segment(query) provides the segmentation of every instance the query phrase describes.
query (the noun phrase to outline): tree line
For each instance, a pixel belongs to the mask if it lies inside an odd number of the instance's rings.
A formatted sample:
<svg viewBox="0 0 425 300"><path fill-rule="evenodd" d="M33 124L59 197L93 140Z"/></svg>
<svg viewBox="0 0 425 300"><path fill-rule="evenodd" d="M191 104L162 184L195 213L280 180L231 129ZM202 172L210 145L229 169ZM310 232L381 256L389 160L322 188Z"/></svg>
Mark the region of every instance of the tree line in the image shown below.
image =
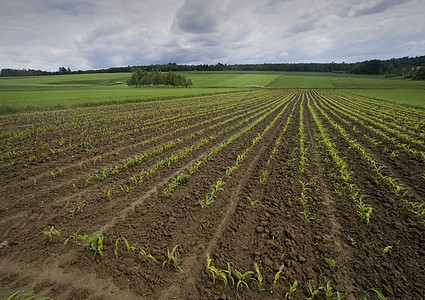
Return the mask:
<svg viewBox="0 0 425 300"><path fill-rule="evenodd" d="M193 84L191 79L179 74L175 74L174 72L170 71L167 73L163 73L159 71L155 70L156 71L149 72L142 68L137 68L133 70L131 77L127 81L128 86L136 87L153 85L158 86L158 85L173 86L178 86L187 87Z"/></svg>
<svg viewBox="0 0 425 300"><path fill-rule="evenodd" d="M417 56L413 57L394 58L387 60L371 60L353 63L337 63L333 62L329 63L275 63L253 64L226 64L218 63L214 65L203 64L197 65L185 65L173 63L163 64L154 64L141 67L148 72L166 72L170 71L174 72L183 71L266 71L295 72L335 72L359 74L396 76L415 79L423 78L415 74L425 66L425 56ZM116 67L94 70L82 70L72 71L68 68L62 67L56 72L52 72L37 70L31 70L1 69L0 77L13 76L35 76L61 74L107 73L132 72L141 66L125 66L127 67Z"/></svg>

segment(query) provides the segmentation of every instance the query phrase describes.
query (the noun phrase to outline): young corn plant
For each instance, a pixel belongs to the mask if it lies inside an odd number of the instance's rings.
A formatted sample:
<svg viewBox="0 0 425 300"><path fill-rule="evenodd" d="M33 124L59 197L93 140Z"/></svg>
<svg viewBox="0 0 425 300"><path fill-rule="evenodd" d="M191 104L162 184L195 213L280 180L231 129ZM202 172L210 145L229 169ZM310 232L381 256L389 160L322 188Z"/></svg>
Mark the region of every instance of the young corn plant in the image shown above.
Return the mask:
<svg viewBox="0 0 425 300"><path fill-rule="evenodd" d="M199 202L202 208L203 209L204 209L213 203L216 197L217 197L217 193L220 191L223 191L222 185L224 184L223 180L220 178L217 182L215 186L211 186L212 191L206 195L206 197L205 202L201 200L200 202Z"/></svg>
<svg viewBox="0 0 425 300"><path fill-rule="evenodd" d="M57 230L57 229L53 228L55 227L53 226L52 225L49 231L42 231L42 233L48 236L50 241L52 241L53 237L53 236L57 236L60 241L61 239L61 233L62 229Z"/></svg>
<svg viewBox="0 0 425 300"><path fill-rule="evenodd" d="M75 209L70 210L70 215L69 213L70 218L73 218L75 214L75 212L83 212L83 208L89 203L85 200L83 200L79 205L74 208Z"/></svg>
<svg viewBox="0 0 425 300"><path fill-rule="evenodd" d="M372 212L372 210L373 210L371 206L364 203L362 195L361 195L358 200L356 206L357 211L359 216L361 220L367 223L369 223Z"/></svg>
<svg viewBox="0 0 425 300"><path fill-rule="evenodd" d="M392 248L392 246L386 246L383 250L382 255L384 255L388 253Z"/></svg>
<svg viewBox="0 0 425 300"><path fill-rule="evenodd" d="M251 205L252 209L254 209L255 205L258 201L259 200L252 200L251 197L248 196L247 198L249 201Z"/></svg>
<svg viewBox="0 0 425 300"><path fill-rule="evenodd" d="M138 252L140 259L141 257L143 261L149 261L149 259L155 262L155 263L159 263L158 262L152 255L147 253L144 249L140 248L139 249L139 254Z"/></svg>
<svg viewBox="0 0 425 300"><path fill-rule="evenodd" d="M378 298L380 300L387 300L387 299L379 290L372 288L369 289L369 290L374 292Z"/></svg>
<svg viewBox="0 0 425 300"><path fill-rule="evenodd" d="M83 235L79 234L80 229L79 229L71 235L71 236L66 239L64 244L65 246L68 242L68 241L72 239L74 243L82 245L86 248L87 246L90 251L94 251L94 257L98 254L103 258L104 255L103 250L103 244L104 236L100 233L97 234L92 237L91 237L86 234Z"/></svg>
<svg viewBox="0 0 425 300"><path fill-rule="evenodd" d="M167 248L167 258L163 263L163 267L166 265L170 267L171 266L172 266L176 269L181 270L179 271L183 272L182 268L178 265L178 259L177 255L176 250L178 247L178 245L175 245L171 252Z"/></svg>
<svg viewBox="0 0 425 300"><path fill-rule="evenodd" d="M286 299L291 299L292 294L294 293L298 285L298 283L296 279L293 284L290 284L290 287L288 292L286 293L285 298Z"/></svg>
<svg viewBox="0 0 425 300"><path fill-rule="evenodd" d="M233 279L231 267L229 262L227 262L227 269L221 271L225 274L227 274L228 280L228 282L232 281L232 286L236 285L235 284L234 277Z"/></svg>
<svg viewBox="0 0 425 300"><path fill-rule="evenodd" d="M317 287L311 282L313 281L308 281L307 284L310 295L306 300L313 300L318 293L324 288L322 287Z"/></svg>
<svg viewBox="0 0 425 300"><path fill-rule="evenodd" d="M268 172L269 171L265 170L261 172L261 175L259 181L260 185L264 184L267 180L268 176Z"/></svg>
<svg viewBox="0 0 425 300"><path fill-rule="evenodd" d="M134 252L136 251L136 247L130 245L128 241L125 237L120 237L116 240L115 245L115 251L114 249L115 256L118 260L118 251L119 241L122 240L124 241L127 248L127 252L129 253Z"/></svg>
<svg viewBox="0 0 425 300"><path fill-rule="evenodd" d="M277 281L280 277L280 275L283 271L284 266L285 267L283 263L282 263L279 268L278 272L275 274L273 282L273 288L276 285Z"/></svg>
<svg viewBox="0 0 425 300"><path fill-rule="evenodd" d="M5 298L1 298L0 296L0 300L28 300L32 299L41 300L50 300L53 298L47 297L39 297L35 298L36 296L33 291L30 292L18 291Z"/></svg>
<svg viewBox="0 0 425 300"><path fill-rule="evenodd" d="M91 237L86 234L82 235L78 235L82 242L82 245L88 247L90 251L94 251L94 255L95 257L98 253L103 259L104 254L103 251L103 244L104 236L100 233L99 233L92 237Z"/></svg>
<svg viewBox="0 0 425 300"><path fill-rule="evenodd" d="M255 268L255 270L257 274L258 286L259 291L262 291L263 289L262 287L263 277L260 271L259 265L256 262L254 266Z"/></svg>
<svg viewBox="0 0 425 300"><path fill-rule="evenodd" d="M107 199L110 201L112 198L113 191L114 189L113 188L107 191Z"/></svg>
<svg viewBox="0 0 425 300"><path fill-rule="evenodd" d="M246 281L245 282L245 277L250 274L251 274L255 273L252 271L248 271L243 273L238 271L239 270L234 270L238 281L237 281L236 285L236 289L239 294L239 291L240 287L244 285L248 290L249 291L250 291L249 287Z"/></svg>
<svg viewBox="0 0 425 300"><path fill-rule="evenodd" d="M228 281L226 275L227 274L223 271L219 270L211 264L212 260L209 253L207 253L207 262L206 267L207 273L210 273L213 278L213 284L215 284L215 281L216 277L224 281L225 285L227 286Z"/></svg>
<svg viewBox="0 0 425 300"><path fill-rule="evenodd" d="M341 297L339 291L337 291L335 292L332 287L330 281L327 282L324 292L325 292L325 294L326 300L341 300Z"/></svg>
<svg viewBox="0 0 425 300"><path fill-rule="evenodd" d="M68 242L68 241L72 239L74 243L77 243L78 241L79 234L78 234L81 228L77 230L70 236L65 240L64 244L65 246Z"/></svg>

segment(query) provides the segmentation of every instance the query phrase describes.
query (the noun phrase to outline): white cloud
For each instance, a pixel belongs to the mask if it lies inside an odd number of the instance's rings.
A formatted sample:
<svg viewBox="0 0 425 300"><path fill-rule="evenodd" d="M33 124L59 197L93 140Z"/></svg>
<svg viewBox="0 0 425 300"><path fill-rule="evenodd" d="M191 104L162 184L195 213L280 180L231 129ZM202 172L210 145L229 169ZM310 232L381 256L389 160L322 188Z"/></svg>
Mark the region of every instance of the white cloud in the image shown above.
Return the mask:
<svg viewBox="0 0 425 300"><path fill-rule="evenodd" d="M117 66L175 62L191 64L289 62L357 61L367 59L423 55L425 51L425 19L421 7L425 7L425 0L369 0L263 0L255 1L233 0L147 0L143 1L95 0L82 1L76 0L0 0L0 68L29 68L55 70L62 66L78 69L103 68Z"/></svg>

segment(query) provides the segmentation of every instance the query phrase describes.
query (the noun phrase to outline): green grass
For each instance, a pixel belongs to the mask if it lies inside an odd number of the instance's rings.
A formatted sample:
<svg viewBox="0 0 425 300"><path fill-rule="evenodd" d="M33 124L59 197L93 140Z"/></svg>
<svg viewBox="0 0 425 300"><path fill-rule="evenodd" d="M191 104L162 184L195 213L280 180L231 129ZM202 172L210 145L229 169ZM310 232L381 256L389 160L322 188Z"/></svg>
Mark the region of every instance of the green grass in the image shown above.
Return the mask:
<svg viewBox="0 0 425 300"><path fill-rule="evenodd" d="M277 78L281 75L279 74L266 74L239 72L189 72L181 74L192 79L193 87L207 87L211 88L216 87L266 87Z"/></svg>
<svg viewBox="0 0 425 300"><path fill-rule="evenodd" d="M146 101L153 99L157 99L215 94L220 93L225 93L249 90L249 88L243 88L244 82L253 82L255 75L245 74L246 79L242 79L236 80L237 75L233 74L233 87L206 87L204 82L196 83L201 78L194 76L195 84L189 88L173 88L161 87L133 88L126 86L125 81L130 77L130 73L113 73L111 74L80 74L25 77L14 77L0 78L0 113L12 113L24 111L36 111L69 108L67 107L90 106L111 103L120 103ZM214 85L219 86L220 75L215 74L217 80L211 81ZM227 76L221 80L227 79Z"/></svg>
<svg viewBox="0 0 425 300"><path fill-rule="evenodd" d="M334 87L328 77L311 76L285 75L281 75L272 82L268 87L273 88L332 88Z"/></svg>
<svg viewBox="0 0 425 300"><path fill-rule="evenodd" d="M418 81L398 79L399 78L392 79L388 79L382 78L375 76L370 76L369 78L361 77L354 78L346 77L335 77L329 78L335 88L342 89L425 89L425 81Z"/></svg>
<svg viewBox="0 0 425 300"><path fill-rule="evenodd" d="M160 99L164 98L206 95L218 93L225 93L245 90L247 89L223 88L210 89L202 88L156 88L140 89L132 88L110 89L73 89L53 90L36 90L14 91L0 91L0 113L11 113L23 111L36 111L58 109L83 106L91 106L105 104L136 102L147 101L151 99Z"/></svg>
<svg viewBox="0 0 425 300"><path fill-rule="evenodd" d="M400 89L350 89L348 90L343 90L349 93L379 100L415 107L421 108L425 109L425 90L413 89L414 90Z"/></svg>
<svg viewBox="0 0 425 300"><path fill-rule="evenodd" d="M382 76L372 76L337 73L263 72L231 71L222 72L178 72L192 79L193 85L189 88L145 87L147 88L130 88L125 83L131 73L111 73L59 75L24 77L10 77L0 78L0 113L12 113L26 111L35 111L61 109L71 107L100 105L110 103L121 103L145 101L176 97L185 97L242 91L246 91L256 88L301 88L305 89L330 88L344 89L351 93L387 101L400 103L418 107L424 107L424 101L425 81L404 80L395 78L387 79Z"/></svg>

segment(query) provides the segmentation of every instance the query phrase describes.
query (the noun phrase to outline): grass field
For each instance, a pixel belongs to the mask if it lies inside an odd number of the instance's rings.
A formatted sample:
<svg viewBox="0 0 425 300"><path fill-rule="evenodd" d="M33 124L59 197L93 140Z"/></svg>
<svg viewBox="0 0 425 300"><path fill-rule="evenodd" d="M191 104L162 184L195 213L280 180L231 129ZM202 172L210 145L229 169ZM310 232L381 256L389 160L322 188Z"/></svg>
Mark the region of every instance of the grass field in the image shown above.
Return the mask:
<svg viewBox="0 0 425 300"><path fill-rule="evenodd" d="M425 106L425 82L396 79L387 79L382 76L370 76L335 73L248 72L236 71L234 72L183 72L184 75L192 79L193 85L189 88L170 88L164 87L130 88L124 83L130 77L130 73L88 74L80 74L28 77L16 77L0 78L0 113L11 113L23 111L33 111L59 109L80 106L90 106L108 103L117 103L136 102L175 97L195 96L244 91L261 88L278 88L289 89L293 88L306 89L345 89L352 93L381 100L389 101L421 107Z"/></svg>
<svg viewBox="0 0 425 300"><path fill-rule="evenodd" d="M414 89L410 90L400 89L350 89L344 91L357 95L359 95L379 100L387 101L410 106L414 107L425 108L425 90Z"/></svg>

